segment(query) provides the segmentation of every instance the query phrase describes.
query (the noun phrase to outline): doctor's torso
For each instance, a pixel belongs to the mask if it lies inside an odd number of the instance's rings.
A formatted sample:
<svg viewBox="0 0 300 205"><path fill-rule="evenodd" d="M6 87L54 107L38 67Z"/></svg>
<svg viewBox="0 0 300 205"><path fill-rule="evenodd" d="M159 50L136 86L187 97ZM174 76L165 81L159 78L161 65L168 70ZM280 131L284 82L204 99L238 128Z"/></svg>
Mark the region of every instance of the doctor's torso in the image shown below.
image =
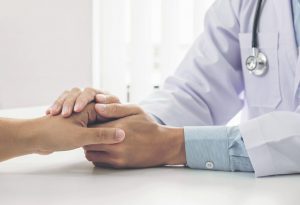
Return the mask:
<svg viewBox="0 0 300 205"><path fill-rule="evenodd" d="M300 93L299 89L300 75L300 62L298 58L298 47L296 41L291 0L265 0L262 7L258 27L258 49L264 53L268 60L268 71L263 77L250 74L246 65L246 59L252 55L252 42L253 24L258 0L217 0L208 11L205 18L204 31L195 42L179 66L175 73L167 78L162 89L158 91L142 102L143 108L148 112L158 117L167 125L178 126L225 125L243 108L243 120L251 119L273 111L283 111L300 112Z"/></svg>
<svg viewBox="0 0 300 205"><path fill-rule="evenodd" d="M253 21L255 13L255 9L257 1L243 1L239 13L239 24L240 26L239 41L241 52L241 60L243 72L245 95L245 99L248 109L248 118L256 117L275 110L300 111L300 93L299 89L300 73L300 62L298 56L298 50L293 22L292 6L290 0L267 0L262 8L258 29L258 37L259 49L268 57L268 71L266 75L260 77L250 74L246 67L245 62L251 53L251 46L253 25Z"/></svg>

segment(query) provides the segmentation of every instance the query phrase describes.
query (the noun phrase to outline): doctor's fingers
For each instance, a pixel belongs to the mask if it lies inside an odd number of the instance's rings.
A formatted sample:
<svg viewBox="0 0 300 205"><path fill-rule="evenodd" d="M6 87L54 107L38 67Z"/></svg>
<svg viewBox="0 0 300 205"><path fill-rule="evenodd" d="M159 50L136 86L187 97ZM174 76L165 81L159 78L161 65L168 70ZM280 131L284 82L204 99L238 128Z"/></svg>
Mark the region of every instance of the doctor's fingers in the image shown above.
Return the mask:
<svg viewBox="0 0 300 205"><path fill-rule="evenodd" d="M135 115L143 113L143 111L138 105L128 104L118 104L114 103L112 104L96 104L95 107L96 111L100 116L111 119L112 118L121 118L133 115Z"/></svg>
<svg viewBox="0 0 300 205"><path fill-rule="evenodd" d="M124 163L119 159L116 158L112 155L108 153L104 152L86 152L86 154L85 155L87 160L93 162L93 163L96 167L113 168L118 168L122 167Z"/></svg>
<svg viewBox="0 0 300 205"><path fill-rule="evenodd" d="M86 151L85 154L86 159L89 161L94 162L99 161L97 162L102 161L102 162L104 161L108 162L109 161L108 158L112 158L110 154L106 152L102 152Z"/></svg>
<svg viewBox="0 0 300 205"><path fill-rule="evenodd" d="M76 112L80 112L91 102L95 101L96 95L99 94L105 94L108 92L97 90L98 89L89 88L85 88L80 94L76 100L75 101L74 111Z"/></svg>
<svg viewBox="0 0 300 205"><path fill-rule="evenodd" d="M84 152L107 152L111 153L118 149L117 146L118 144L107 145L105 144L89 144L91 145L87 145L82 148L86 151Z"/></svg>
<svg viewBox="0 0 300 205"><path fill-rule="evenodd" d="M121 103L118 97L113 95L107 94L97 94L96 97L96 103L105 104L112 104L116 103L117 104Z"/></svg>
<svg viewBox="0 0 300 205"><path fill-rule="evenodd" d="M82 132L79 132L78 139L81 142L80 147L84 147L88 145L99 144L105 145L109 145L116 144L122 142L125 138L125 133L122 129L110 128L82 128Z"/></svg>
<svg viewBox="0 0 300 205"><path fill-rule="evenodd" d="M96 103L105 104L119 104L121 103L118 97L112 95L106 94L99 94L97 95L96 96ZM107 118L98 114L97 117L97 121L100 122L107 122L111 119L109 118Z"/></svg>

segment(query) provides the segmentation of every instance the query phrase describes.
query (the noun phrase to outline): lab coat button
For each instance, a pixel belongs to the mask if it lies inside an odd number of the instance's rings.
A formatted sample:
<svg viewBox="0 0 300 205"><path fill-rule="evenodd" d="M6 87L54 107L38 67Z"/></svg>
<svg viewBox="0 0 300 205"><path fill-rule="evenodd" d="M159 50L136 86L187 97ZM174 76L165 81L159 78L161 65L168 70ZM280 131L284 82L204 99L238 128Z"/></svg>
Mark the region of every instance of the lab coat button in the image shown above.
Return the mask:
<svg viewBox="0 0 300 205"><path fill-rule="evenodd" d="M213 169L214 167L214 163L210 161L206 162L206 165L205 165L207 169Z"/></svg>

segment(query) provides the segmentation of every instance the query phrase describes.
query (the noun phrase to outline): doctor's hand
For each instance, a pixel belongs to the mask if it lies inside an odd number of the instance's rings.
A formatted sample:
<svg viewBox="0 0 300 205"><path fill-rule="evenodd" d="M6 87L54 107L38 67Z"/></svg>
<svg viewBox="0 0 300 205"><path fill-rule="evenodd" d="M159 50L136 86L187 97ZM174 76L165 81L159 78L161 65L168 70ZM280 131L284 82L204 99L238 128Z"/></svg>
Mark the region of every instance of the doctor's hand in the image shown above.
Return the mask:
<svg viewBox="0 0 300 205"><path fill-rule="evenodd" d="M126 134L126 138L122 143L113 145L89 145L84 147L86 154L86 158L97 166L103 167L122 168L139 168L160 166L167 165L180 165L186 163L185 154L184 138L183 129L179 128L173 128L159 125L147 114L139 107L135 105L109 104L110 105L96 104L96 110L98 114L107 118L118 118L117 120L95 126L99 128L120 128L124 130Z"/></svg>
<svg viewBox="0 0 300 205"><path fill-rule="evenodd" d="M105 104L116 103L120 103L120 101L117 97L110 94L108 92L97 90L93 88L86 88L82 91L78 88L73 88L72 90L63 92L57 99L50 108L47 109L46 114L55 116L60 114L64 117L66 117L66 118L71 116L73 112L78 113L82 111L89 103L94 102Z"/></svg>
<svg viewBox="0 0 300 205"><path fill-rule="evenodd" d="M26 129L30 131L31 135L30 142L34 148L33 152L41 154L48 154L57 151L65 151L74 149L93 144L112 144L119 143L124 140L125 136L124 131L116 127L112 128L87 128L88 125L97 122L99 117L95 111L95 104L89 104L81 113L77 113L66 119L61 116L51 116L49 115L32 121L31 126L27 126Z"/></svg>

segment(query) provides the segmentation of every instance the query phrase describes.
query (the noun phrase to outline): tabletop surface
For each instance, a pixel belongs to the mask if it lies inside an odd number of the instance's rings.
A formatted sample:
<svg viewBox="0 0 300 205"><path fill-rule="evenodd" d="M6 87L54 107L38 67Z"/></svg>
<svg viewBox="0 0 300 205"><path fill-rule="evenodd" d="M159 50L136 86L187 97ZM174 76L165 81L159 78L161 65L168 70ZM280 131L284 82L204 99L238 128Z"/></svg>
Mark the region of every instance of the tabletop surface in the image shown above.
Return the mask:
<svg viewBox="0 0 300 205"><path fill-rule="evenodd" d="M87 162L81 149L68 152L57 153L47 156L30 155L0 163L0 204L7 205L31 204L53 205L62 204L70 205L89 204L100 204L117 205L121 204L136 205L173 205L192 205L196 204L213 205L226 205L273 204L292 205L299 204L300 196L300 179L299 175L272 177L255 179L253 173L237 173L195 170L179 167L172 167L130 170L115 170L94 168L91 163ZM44 112L44 107L38 108L7 110L0 110L0 117L26 118L39 116Z"/></svg>

